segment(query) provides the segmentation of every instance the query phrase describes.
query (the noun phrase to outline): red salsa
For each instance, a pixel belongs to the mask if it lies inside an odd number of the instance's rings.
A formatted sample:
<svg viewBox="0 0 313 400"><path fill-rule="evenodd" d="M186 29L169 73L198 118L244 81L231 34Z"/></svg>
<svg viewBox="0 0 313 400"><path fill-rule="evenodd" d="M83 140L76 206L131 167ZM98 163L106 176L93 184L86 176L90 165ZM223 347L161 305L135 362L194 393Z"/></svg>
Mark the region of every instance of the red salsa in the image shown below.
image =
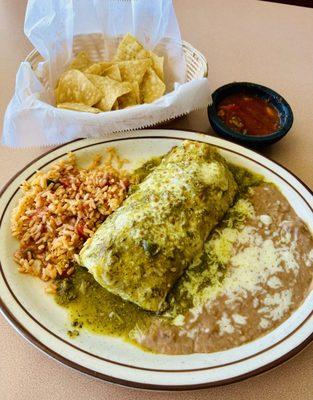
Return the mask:
<svg viewBox="0 0 313 400"><path fill-rule="evenodd" d="M222 121L231 129L244 135L265 136L273 133L280 127L280 120L278 112L271 104L259 97L240 92L225 97L218 105L217 110L217 114Z"/></svg>

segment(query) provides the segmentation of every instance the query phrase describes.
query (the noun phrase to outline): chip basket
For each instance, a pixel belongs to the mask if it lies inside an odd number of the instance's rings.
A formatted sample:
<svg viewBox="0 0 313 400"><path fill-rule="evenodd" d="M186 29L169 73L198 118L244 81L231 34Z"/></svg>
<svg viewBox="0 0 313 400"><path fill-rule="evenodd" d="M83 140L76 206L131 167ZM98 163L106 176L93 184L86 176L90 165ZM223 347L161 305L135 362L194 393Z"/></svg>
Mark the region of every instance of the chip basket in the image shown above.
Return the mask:
<svg viewBox="0 0 313 400"><path fill-rule="evenodd" d="M186 81L207 77L208 69L205 57L189 43L185 41L182 41L182 46L186 62ZM91 60L95 62L104 59L103 51L102 48L104 39L102 34L90 34L88 35L78 35L74 37L74 43L73 45L74 55L83 50L87 53ZM26 58L25 61L30 63L31 67L35 70L39 62L43 60L38 51L34 49ZM41 77L42 84L46 84L44 77Z"/></svg>

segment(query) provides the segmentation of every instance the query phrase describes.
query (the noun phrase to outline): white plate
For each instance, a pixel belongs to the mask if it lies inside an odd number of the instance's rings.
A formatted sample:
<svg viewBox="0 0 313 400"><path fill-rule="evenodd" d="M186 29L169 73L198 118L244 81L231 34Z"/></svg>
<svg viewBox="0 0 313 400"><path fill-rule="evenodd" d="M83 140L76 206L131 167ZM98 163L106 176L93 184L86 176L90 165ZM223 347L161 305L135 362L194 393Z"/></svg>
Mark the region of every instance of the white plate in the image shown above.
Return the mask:
<svg viewBox="0 0 313 400"><path fill-rule="evenodd" d="M97 335L84 331L75 339L69 339L66 333L70 326L66 311L55 303L51 296L45 295L41 280L17 273L17 268L12 259L12 255L17 246L10 233L10 213L21 194L18 186L24 179L28 179L38 170L47 168L50 164L63 157L70 151L74 152L80 160L85 160L109 146L115 146L121 155L131 161L130 167L137 166L146 159L164 153L184 139L196 140L209 143L219 147L222 155L228 160L262 174L279 187L297 213L313 231L312 195L306 187L293 175L277 164L252 151L221 139L186 131L164 130L143 130L121 134L114 134L107 138L99 140L79 140L63 145L34 161L15 176L3 190L0 207L1 223L0 259L1 263L0 288L2 313L18 332L40 349L57 360L80 371L104 380L132 387L160 390L177 390L194 389L235 382L267 370L285 361L305 347L313 339L313 290L308 296L299 309L287 320L275 330L260 339L236 348L211 354L197 354L178 356L156 355L145 352L118 339Z"/></svg>

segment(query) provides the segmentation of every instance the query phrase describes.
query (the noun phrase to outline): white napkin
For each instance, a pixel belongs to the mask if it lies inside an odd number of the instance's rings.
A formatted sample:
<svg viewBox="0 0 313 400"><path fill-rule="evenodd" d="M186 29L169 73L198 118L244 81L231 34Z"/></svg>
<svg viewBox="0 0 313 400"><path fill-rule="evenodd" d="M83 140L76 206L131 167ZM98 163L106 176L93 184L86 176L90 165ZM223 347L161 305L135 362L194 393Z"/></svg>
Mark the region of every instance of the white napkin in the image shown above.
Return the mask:
<svg viewBox="0 0 313 400"><path fill-rule="evenodd" d="M207 78L202 78L185 83L186 68L181 43L180 32L171 0L43 0L29 0L26 13L24 30L26 35L44 59L34 72L28 62L22 62L17 73L15 93L5 113L3 135L3 143L13 147L23 147L59 144L78 138L87 138L103 136L110 133L147 127L187 113L193 110L205 107L211 99ZM73 44L75 34L101 33L104 37L102 52L106 60L111 59L118 45L117 37L121 37L127 33L133 34L145 47L165 57L165 74L168 93L151 104L144 104L121 110L94 114L54 108L54 91L58 78L73 58Z"/></svg>

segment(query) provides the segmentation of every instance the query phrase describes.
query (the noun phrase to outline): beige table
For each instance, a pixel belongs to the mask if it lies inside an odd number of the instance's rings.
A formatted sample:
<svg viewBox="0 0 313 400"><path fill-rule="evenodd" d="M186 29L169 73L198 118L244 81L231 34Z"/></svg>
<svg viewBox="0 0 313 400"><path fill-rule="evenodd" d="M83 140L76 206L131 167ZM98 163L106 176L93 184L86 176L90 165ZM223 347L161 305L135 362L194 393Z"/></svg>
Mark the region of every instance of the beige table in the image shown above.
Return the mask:
<svg viewBox="0 0 313 400"><path fill-rule="evenodd" d="M243 80L262 83L275 89L288 99L294 111L295 121L291 132L284 140L263 152L295 172L308 186L313 187L312 161L313 139L313 9L244 0L176 0L175 5L183 37L204 53L209 63L209 78L212 90L227 82ZM22 339L4 319L0 316L0 400L56 399L87 399L208 399L281 399L308 400L313 398L313 344L290 362L264 375L234 385L197 392L167 394L142 392L116 387L82 375L59 364L34 348ZM1 60L0 64L1 112L2 117L13 90L16 70L20 62L32 48L23 35L23 23L26 0L0 0L0 38ZM42 153L45 149L11 150L1 147L0 152L0 185L4 183L30 160ZM171 123L171 127L194 129L212 134L204 109Z"/></svg>

